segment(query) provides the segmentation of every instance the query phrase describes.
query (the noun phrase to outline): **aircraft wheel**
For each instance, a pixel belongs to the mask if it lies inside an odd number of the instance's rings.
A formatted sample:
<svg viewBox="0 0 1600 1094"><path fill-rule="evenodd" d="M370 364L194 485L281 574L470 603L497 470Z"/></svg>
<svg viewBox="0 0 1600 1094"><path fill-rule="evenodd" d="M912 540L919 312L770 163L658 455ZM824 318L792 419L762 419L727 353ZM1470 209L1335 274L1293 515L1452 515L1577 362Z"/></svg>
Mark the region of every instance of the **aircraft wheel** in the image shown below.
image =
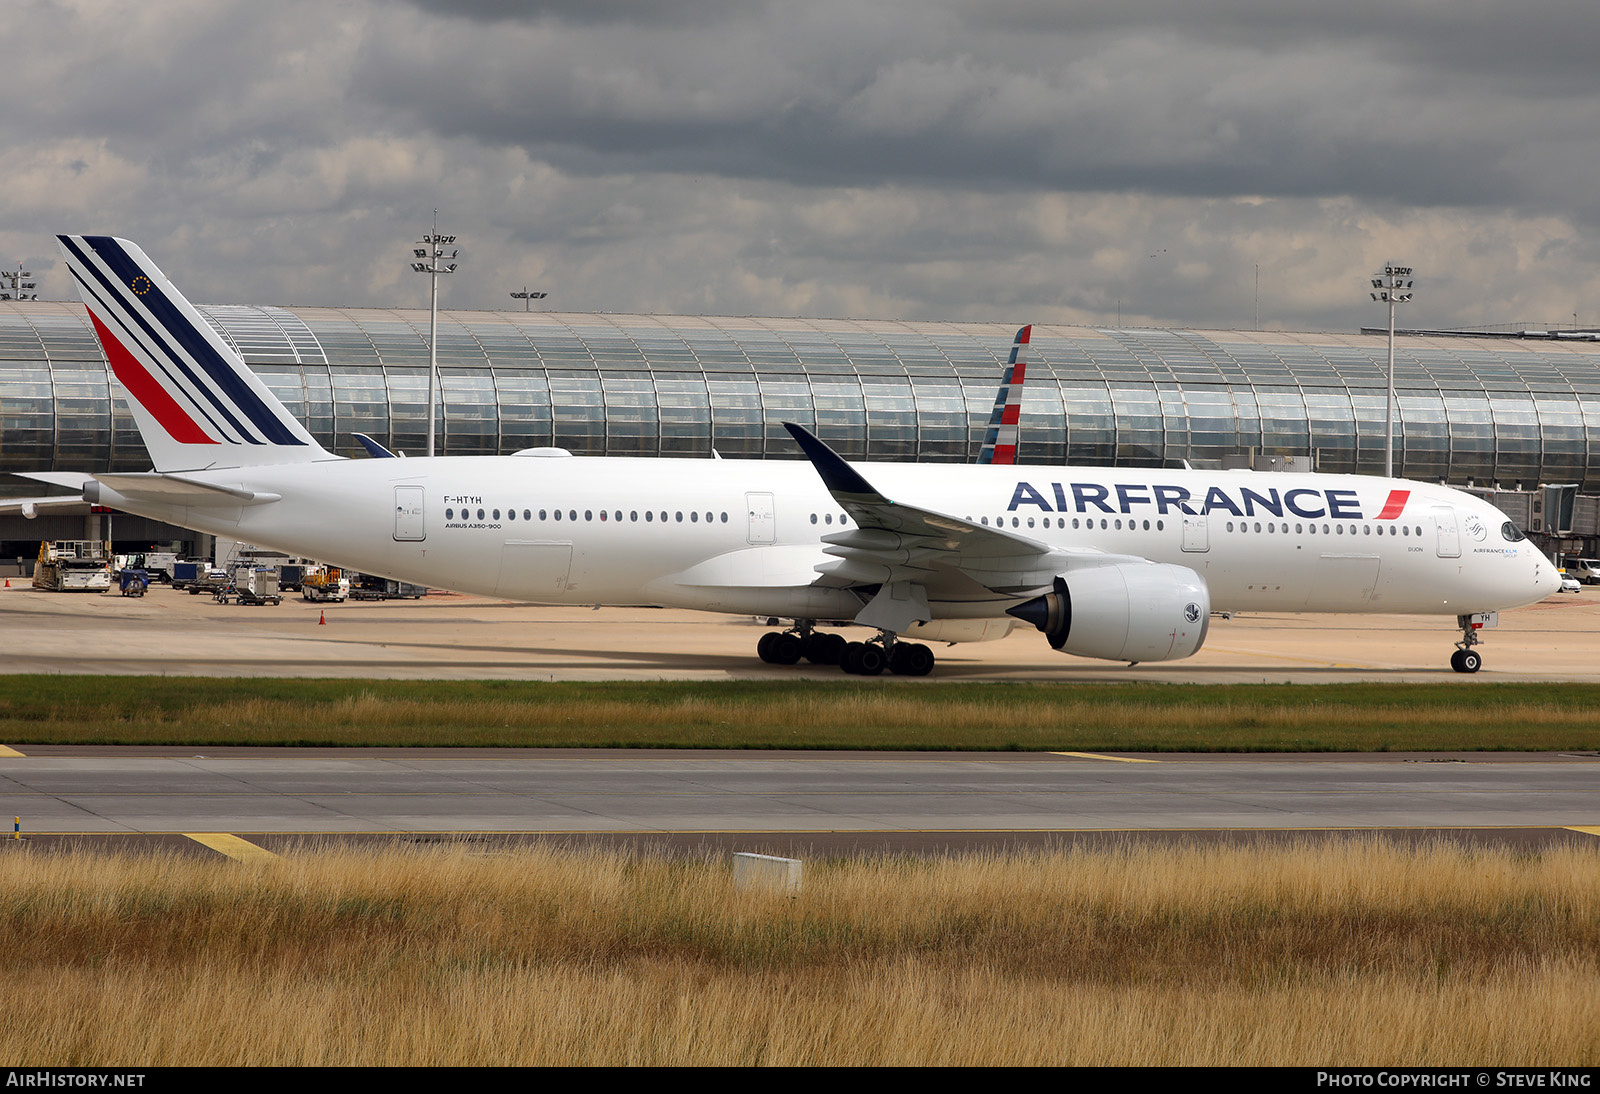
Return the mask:
<svg viewBox="0 0 1600 1094"><path fill-rule="evenodd" d="M844 673L855 674L860 673L859 662L860 651L864 648L864 643L854 642L848 642L842 652L838 663Z"/></svg>
<svg viewBox="0 0 1600 1094"><path fill-rule="evenodd" d="M1456 672L1469 674L1478 672L1482 664L1482 658L1476 651L1469 649L1465 650L1458 650L1451 656L1451 666Z"/></svg>
<svg viewBox="0 0 1600 1094"><path fill-rule="evenodd" d="M768 632L758 641L757 650L758 656L764 663L775 663L772 655L775 644L781 636L779 632Z"/></svg>
<svg viewBox="0 0 1600 1094"><path fill-rule="evenodd" d="M839 665L847 642L842 635L813 633L805 643L804 657L814 664L825 665Z"/></svg>
<svg viewBox="0 0 1600 1094"><path fill-rule="evenodd" d="M882 647L868 644L861 644L861 651L856 657L857 671L860 675L876 676L881 674L887 666L888 658L886 651Z"/></svg>
<svg viewBox="0 0 1600 1094"><path fill-rule="evenodd" d="M932 650L927 646L920 644L911 644L906 647L907 651L905 662L907 666L904 671L905 675L921 677L929 674L934 667L936 659Z"/></svg>
<svg viewBox="0 0 1600 1094"><path fill-rule="evenodd" d="M803 650L803 644L801 639L798 635L791 633L781 633L776 635L776 639L769 647L769 656L768 660L772 663L782 665L793 665L799 661Z"/></svg>

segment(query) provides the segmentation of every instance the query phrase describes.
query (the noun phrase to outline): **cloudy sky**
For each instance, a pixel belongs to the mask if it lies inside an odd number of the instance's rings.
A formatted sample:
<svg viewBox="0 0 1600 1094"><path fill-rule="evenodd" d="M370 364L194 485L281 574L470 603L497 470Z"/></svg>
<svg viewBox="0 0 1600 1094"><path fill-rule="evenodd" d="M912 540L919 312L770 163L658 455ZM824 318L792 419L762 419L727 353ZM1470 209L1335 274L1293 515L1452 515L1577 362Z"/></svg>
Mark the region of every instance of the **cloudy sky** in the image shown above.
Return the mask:
<svg viewBox="0 0 1600 1094"><path fill-rule="evenodd" d="M498 308L522 285L550 291L549 309L1112 324L1252 326L1257 278L1263 327L1343 331L1385 319L1366 294L1366 277L1391 257L1418 268L1418 299L1401 321L1428 327L1516 321L1600 323L1600 7L1591 0L1353 0L1317 5L1276 0L672 0L5 0L7 95L0 119L0 261L25 260L49 297L70 291L50 238L57 231L113 233L137 240L193 298L205 302L426 306L426 282L405 264L433 209L465 246L464 268L442 290L447 307Z"/></svg>

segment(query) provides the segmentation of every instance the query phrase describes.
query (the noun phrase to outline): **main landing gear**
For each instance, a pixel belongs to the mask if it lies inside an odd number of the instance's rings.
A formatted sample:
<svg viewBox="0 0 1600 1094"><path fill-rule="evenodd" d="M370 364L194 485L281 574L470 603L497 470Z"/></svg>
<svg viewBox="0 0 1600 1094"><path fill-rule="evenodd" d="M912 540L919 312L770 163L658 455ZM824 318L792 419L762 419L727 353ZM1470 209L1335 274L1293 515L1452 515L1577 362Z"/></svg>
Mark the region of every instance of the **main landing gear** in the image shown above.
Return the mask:
<svg viewBox="0 0 1600 1094"><path fill-rule="evenodd" d="M1478 632L1484 623L1469 615L1461 615L1457 617L1463 636L1450 660L1451 667L1455 672L1468 674L1478 672L1482 665L1482 656L1473 648L1482 642Z"/></svg>
<svg viewBox="0 0 1600 1094"><path fill-rule="evenodd" d="M898 640L887 632L867 642L849 642L841 634L816 632L808 621L799 621L794 631L768 632L758 641L757 654L765 663L780 665L794 665L803 658L814 664L840 666L846 673L871 676L881 675L886 669L896 675L927 676L932 670L937 658L928 646Z"/></svg>

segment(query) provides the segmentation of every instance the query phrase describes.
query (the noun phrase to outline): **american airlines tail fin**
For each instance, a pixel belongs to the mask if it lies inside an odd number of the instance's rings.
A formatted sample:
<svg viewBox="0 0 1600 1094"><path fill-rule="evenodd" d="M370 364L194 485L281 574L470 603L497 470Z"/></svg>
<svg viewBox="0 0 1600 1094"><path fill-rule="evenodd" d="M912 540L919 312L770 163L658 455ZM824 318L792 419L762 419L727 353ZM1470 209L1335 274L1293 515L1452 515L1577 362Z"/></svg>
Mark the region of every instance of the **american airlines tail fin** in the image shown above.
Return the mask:
<svg viewBox="0 0 1600 1094"><path fill-rule="evenodd" d="M165 473L337 459L321 447L139 247L128 241L105 236L60 235L59 244L109 362L123 389L156 471Z"/></svg>
<svg viewBox="0 0 1600 1094"><path fill-rule="evenodd" d="M1032 324L1020 329L1015 337L1010 356L995 402L978 463L983 464L1012 465L1016 460L1021 399L1025 377L1027 349L1030 343Z"/></svg>

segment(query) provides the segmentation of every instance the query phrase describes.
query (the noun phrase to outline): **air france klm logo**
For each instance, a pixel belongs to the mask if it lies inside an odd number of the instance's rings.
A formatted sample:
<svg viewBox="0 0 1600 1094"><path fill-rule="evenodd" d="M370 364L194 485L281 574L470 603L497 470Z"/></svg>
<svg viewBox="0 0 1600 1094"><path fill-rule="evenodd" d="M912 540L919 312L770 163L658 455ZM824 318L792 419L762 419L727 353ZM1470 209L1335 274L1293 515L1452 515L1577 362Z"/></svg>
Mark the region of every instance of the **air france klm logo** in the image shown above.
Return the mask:
<svg viewBox="0 0 1600 1094"><path fill-rule="evenodd" d="M1238 517L1262 516L1367 520L1355 490L1296 488L1281 492L1276 487L1258 491L1245 486L1232 491L1212 485L1200 499L1184 486L1155 484L1049 483L1049 495L1027 482L1018 482L1007 510L1013 512L1024 506L1034 506L1044 512L1130 514L1149 506L1157 516L1175 512L1193 516L1222 511ZM1403 511L1411 491L1391 490L1382 508L1373 519L1396 520Z"/></svg>

